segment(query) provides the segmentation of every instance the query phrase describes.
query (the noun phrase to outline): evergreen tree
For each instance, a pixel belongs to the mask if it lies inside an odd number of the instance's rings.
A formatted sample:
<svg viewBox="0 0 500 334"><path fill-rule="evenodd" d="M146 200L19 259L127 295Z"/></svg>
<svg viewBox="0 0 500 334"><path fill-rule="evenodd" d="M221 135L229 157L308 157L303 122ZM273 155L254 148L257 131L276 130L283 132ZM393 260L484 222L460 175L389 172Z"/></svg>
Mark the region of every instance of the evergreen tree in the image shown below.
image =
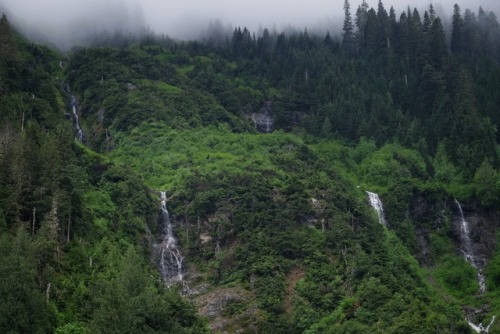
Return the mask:
<svg viewBox="0 0 500 334"><path fill-rule="evenodd" d="M476 190L476 195L480 201L482 205L487 206L491 206L496 204L500 199L500 182L499 173L493 168L489 159L485 159L475 172L473 180Z"/></svg>
<svg viewBox="0 0 500 334"><path fill-rule="evenodd" d="M20 61L17 44L15 40L14 35L9 22L5 14L3 14L0 20L0 97L3 92L19 88L21 80L19 70L19 63Z"/></svg>
<svg viewBox="0 0 500 334"><path fill-rule="evenodd" d="M54 333L56 322L56 318L53 306L46 298L39 288L39 282L37 278L37 265L39 265L33 244L28 234L23 228L19 228L15 236L11 238L7 233L0 236L0 251L2 254L0 260L0 293L2 296L2 303L0 303L0 332L5 333Z"/></svg>
<svg viewBox="0 0 500 334"><path fill-rule="evenodd" d="M467 55L468 62L469 61L475 62L475 58L479 55L481 51L478 45L478 38L477 23L475 14L468 9L466 9L463 18L463 42L464 48L463 52Z"/></svg>
<svg viewBox="0 0 500 334"><path fill-rule="evenodd" d="M367 19L365 25L365 33L364 37L365 41L364 41L366 48L369 53L369 55L373 57L377 57L378 55L377 51L379 50L380 44L380 27L376 12L372 7L367 14Z"/></svg>
<svg viewBox="0 0 500 334"><path fill-rule="evenodd" d="M472 178L473 174L485 158L496 159L495 144L495 130L488 119L482 118L478 111L474 92L472 76L465 65L461 65L458 71L458 75L455 79L455 88L453 100L453 106L454 114L449 144L453 145L453 150L448 150L455 153L455 160L462 168L469 179Z"/></svg>
<svg viewBox="0 0 500 334"><path fill-rule="evenodd" d="M451 49L452 53L458 56L463 52L464 45L463 40L463 21L460 8L457 3L455 4L452 18L452 26L451 45Z"/></svg>
<svg viewBox="0 0 500 334"><path fill-rule="evenodd" d="M326 116L322 126L321 133L323 138L327 138L331 137L331 133L332 129L331 124L329 120L328 116Z"/></svg>
<svg viewBox="0 0 500 334"><path fill-rule="evenodd" d="M413 59L413 69L415 73L420 74L422 70L426 63L427 59L425 37L423 31L423 27L420 15L417 9L415 8L412 13L409 28L409 40L410 58Z"/></svg>
<svg viewBox="0 0 500 334"><path fill-rule="evenodd" d="M357 29L356 37L359 48L365 46L365 29L366 23L368 19L368 11L369 7L366 1L367 0L363 0L362 4L358 6L358 8L356 12L356 17L355 22Z"/></svg>
<svg viewBox="0 0 500 334"><path fill-rule="evenodd" d="M3 14L0 20L0 66L4 65L4 62L12 57L16 47L14 42L13 33L9 22L5 14Z"/></svg>
<svg viewBox="0 0 500 334"><path fill-rule="evenodd" d="M429 6L429 17L431 21L432 24L436 18L436 13L432 3Z"/></svg>
<svg viewBox="0 0 500 334"><path fill-rule="evenodd" d="M393 45L396 41L396 32L398 24L396 16L395 9L391 6L389 13L389 24L388 28L389 48L393 48L392 44Z"/></svg>
<svg viewBox="0 0 500 334"><path fill-rule="evenodd" d="M430 30L432 24L431 21L429 14L426 10L424 13L423 29L424 33L428 33Z"/></svg>
<svg viewBox="0 0 500 334"><path fill-rule="evenodd" d="M354 51L354 29L352 21L352 18L350 10L350 5L348 0L345 0L344 5L344 13L345 15L343 27L343 47L347 52L348 54L352 54Z"/></svg>
<svg viewBox="0 0 500 334"><path fill-rule="evenodd" d="M448 54L448 50L446 45L445 34L444 29L441 23L441 19L437 17L432 23L430 30L429 42L430 58L431 63L436 69L441 70L445 70L446 63Z"/></svg>

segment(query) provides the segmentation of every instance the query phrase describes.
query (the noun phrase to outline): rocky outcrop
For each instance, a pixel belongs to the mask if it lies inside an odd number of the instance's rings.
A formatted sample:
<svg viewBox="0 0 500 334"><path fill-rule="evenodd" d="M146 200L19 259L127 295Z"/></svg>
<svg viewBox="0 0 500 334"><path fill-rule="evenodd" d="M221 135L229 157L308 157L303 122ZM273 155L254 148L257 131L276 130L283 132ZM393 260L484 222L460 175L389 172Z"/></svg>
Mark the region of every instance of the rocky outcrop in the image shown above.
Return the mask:
<svg viewBox="0 0 500 334"><path fill-rule="evenodd" d="M446 201L442 200L430 200L422 194L413 197L410 203L409 210L409 214L411 219L415 225L416 239L417 252L415 255L420 264L426 266L431 265L433 261L431 257L430 233L433 231L438 231L445 227L448 220L448 213L449 209Z"/></svg>
<svg viewBox="0 0 500 334"><path fill-rule="evenodd" d="M260 132L265 133L269 133L273 131L272 107L272 101L267 101L258 113L254 113L252 116L252 120L256 129Z"/></svg>
<svg viewBox="0 0 500 334"><path fill-rule="evenodd" d="M431 265L433 261L431 257L430 242L430 233L434 231L439 231L449 226L450 230L450 237L456 245L457 252L460 252L461 234L461 215L454 199L436 199L431 196L425 196L425 194L418 194L412 198L410 205L409 215L415 226L418 251L416 256L421 265ZM485 262L492 257L495 248L498 214L494 212L484 210L474 203L462 203L463 214L469 225L470 229L470 238L474 253L479 254L483 258Z"/></svg>
<svg viewBox="0 0 500 334"><path fill-rule="evenodd" d="M474 254L477 254L483 260L482 266L484 267L486 263L493 255L496 242L496 222L493 220L490 212L483 211L479 211L477 206L473 204L462 204L461 205L464 217L468 224L470 232L471 250ZM453 240L458 244L459 244L461 236L461 216L459 211L456 208L453 212L451 230Z"/></svg>
<svg viewBox="0 0 500 334"><path fill-rule="evenodd" d="M199 294L192 299L197 308L200 315L208 319L209 325L212 331L219 333L247 333L255 322L258 315L258 308L251 302L252 298L251 292L238 287L220 287L213 290Z"/></svg>

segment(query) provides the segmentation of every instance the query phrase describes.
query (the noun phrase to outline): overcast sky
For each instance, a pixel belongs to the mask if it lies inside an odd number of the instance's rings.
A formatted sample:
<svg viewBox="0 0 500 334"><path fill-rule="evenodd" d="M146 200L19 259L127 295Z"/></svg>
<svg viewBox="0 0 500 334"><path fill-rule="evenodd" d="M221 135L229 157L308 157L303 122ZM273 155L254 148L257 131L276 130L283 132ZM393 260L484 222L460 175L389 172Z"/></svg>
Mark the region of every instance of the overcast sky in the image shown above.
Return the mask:
<svg viewBox="0 0 500 334"><path fill-rule="evenodd" d="M126 31L136 31L141 27L147 27L156 32L164 33L177 38L193 38L199 35L211 20L219 19L226 25L232 27L237 26L246 27L258 33L260 27L266 27L280 31L289 25L301 29L307 27L312 30L319 27L330 30L333 35L341 25L343 18L343 0L170 0L0 0L0 5L7 13L11 22L30 30L32 35L43 36L49 40L65 47L86 35L89 30L93 32L103 30L114 31L117 27ZM440 0L432 3L444 20L450 18L454 3L459 4L463 12L467 7L476 12L481 4L485 10L493 11L498 15L500 11L500 0ZM420 10L427 9L431 0L383 0L384 5L387 10L393 5L398 14L409 5ZM350 0L352 15L363 0ZM376 8L379 0L367 0L369 5Z"/></svg>

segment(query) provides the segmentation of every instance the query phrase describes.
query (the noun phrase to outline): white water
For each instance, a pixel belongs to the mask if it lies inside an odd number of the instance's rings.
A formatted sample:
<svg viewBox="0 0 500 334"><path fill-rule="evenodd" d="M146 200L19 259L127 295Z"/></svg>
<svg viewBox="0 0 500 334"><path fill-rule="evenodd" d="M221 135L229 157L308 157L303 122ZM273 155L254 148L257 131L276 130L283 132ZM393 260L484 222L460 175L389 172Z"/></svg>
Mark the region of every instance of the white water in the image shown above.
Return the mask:
<svg viewBox="0 0 500 334"><path fill-rule="evenodd" d="M267 110L266 110L264 114L261 113L257 114L255 112L252 116L252 119L254 123L255 128L258 129L260 126L260 130L266 133L270 133L272 130L273 121Z"/></svg>
<svg viewBox="0 0 500 334"><path fill-rule="evenodd" d="M77 131L77 135L76 137L79 142L82 142L84 137L83 131L81 128L77 111L76 98L76 97L72 95L71 98L71 106L74 119L74 121L75 127Z"/></svg>
<svg viewBox="0 0 500 334"><path fill-rule="evenodd" d="M490 322L487 327L484 327L482 323L476 325L473 323L468 319L467 318L465 319L471 328L473 330L477 333L489 333L489 331L491 327L495 320L496 316L493 316Z"/></svg>
<svg viewBox="0 0 500 334"><path fill-rule="evenodd" d="M366 192L369 197L370 205L376 210L379 220L380 224L387 225L384 214L383 205L378 195L378 194L367 191Z"/></svg>
<svg viewBox="0 0 500 334"><path fill-rule="evenodd" d="M470 236L470 227L464 216L463 211L459 202L455 199L460 215L460 227L461 249L465 259L477 270L477 276L481 295L484 294L486 290L486 286L485 279L482 269L484 263L484 259L480 256L474 253L474 250Z"/></svg>
<svg viewBox="0 0 500 334"><path fill-rule="evenodd" d="M165 283L168 286L174 283L183 281L183 258L179 248L177 240L174 235L172 225L167 207L167 200L165 192L161 192L161 211L163 228L162 229L162 242L159 244L155 244L154 246L159 254L159 269Z"/></svg>

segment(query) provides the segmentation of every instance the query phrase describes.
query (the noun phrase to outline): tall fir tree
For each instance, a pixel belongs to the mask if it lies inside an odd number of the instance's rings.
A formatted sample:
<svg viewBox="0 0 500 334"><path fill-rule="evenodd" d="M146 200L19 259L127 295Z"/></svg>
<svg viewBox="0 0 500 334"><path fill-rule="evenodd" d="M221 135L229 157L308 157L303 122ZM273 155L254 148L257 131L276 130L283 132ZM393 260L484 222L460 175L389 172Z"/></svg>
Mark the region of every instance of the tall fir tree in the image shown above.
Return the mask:
<svg viewBox="0 0 500 334"><path fill-rule="evenodd" d="M357 29L356 38L358 46L363 47L365 44L365 29L366 23L368 19L368 11L369 7L366 1L367 0L363 0L362 4L358 6L358 8L356 12L356 17L355 22Z"/></svg>
<svg viewBox="0 0 500 334"><path fill-rule="evenodd" d="M354 27L352 22L352 18L350 10L350 5L348 0L345 0L344 5L344 13L345 15L343 27L343 47L349 55L354 53L355 40L354 42Z"/></svg>
<svg viewBox="0 0 500 334"><path fill-rule="evenodd" d="M461 14L461 10L458 4L455 4L452 19L452 23L451 46L451 51L455 56L460 55L463 51L463 20Z"/></svg>

